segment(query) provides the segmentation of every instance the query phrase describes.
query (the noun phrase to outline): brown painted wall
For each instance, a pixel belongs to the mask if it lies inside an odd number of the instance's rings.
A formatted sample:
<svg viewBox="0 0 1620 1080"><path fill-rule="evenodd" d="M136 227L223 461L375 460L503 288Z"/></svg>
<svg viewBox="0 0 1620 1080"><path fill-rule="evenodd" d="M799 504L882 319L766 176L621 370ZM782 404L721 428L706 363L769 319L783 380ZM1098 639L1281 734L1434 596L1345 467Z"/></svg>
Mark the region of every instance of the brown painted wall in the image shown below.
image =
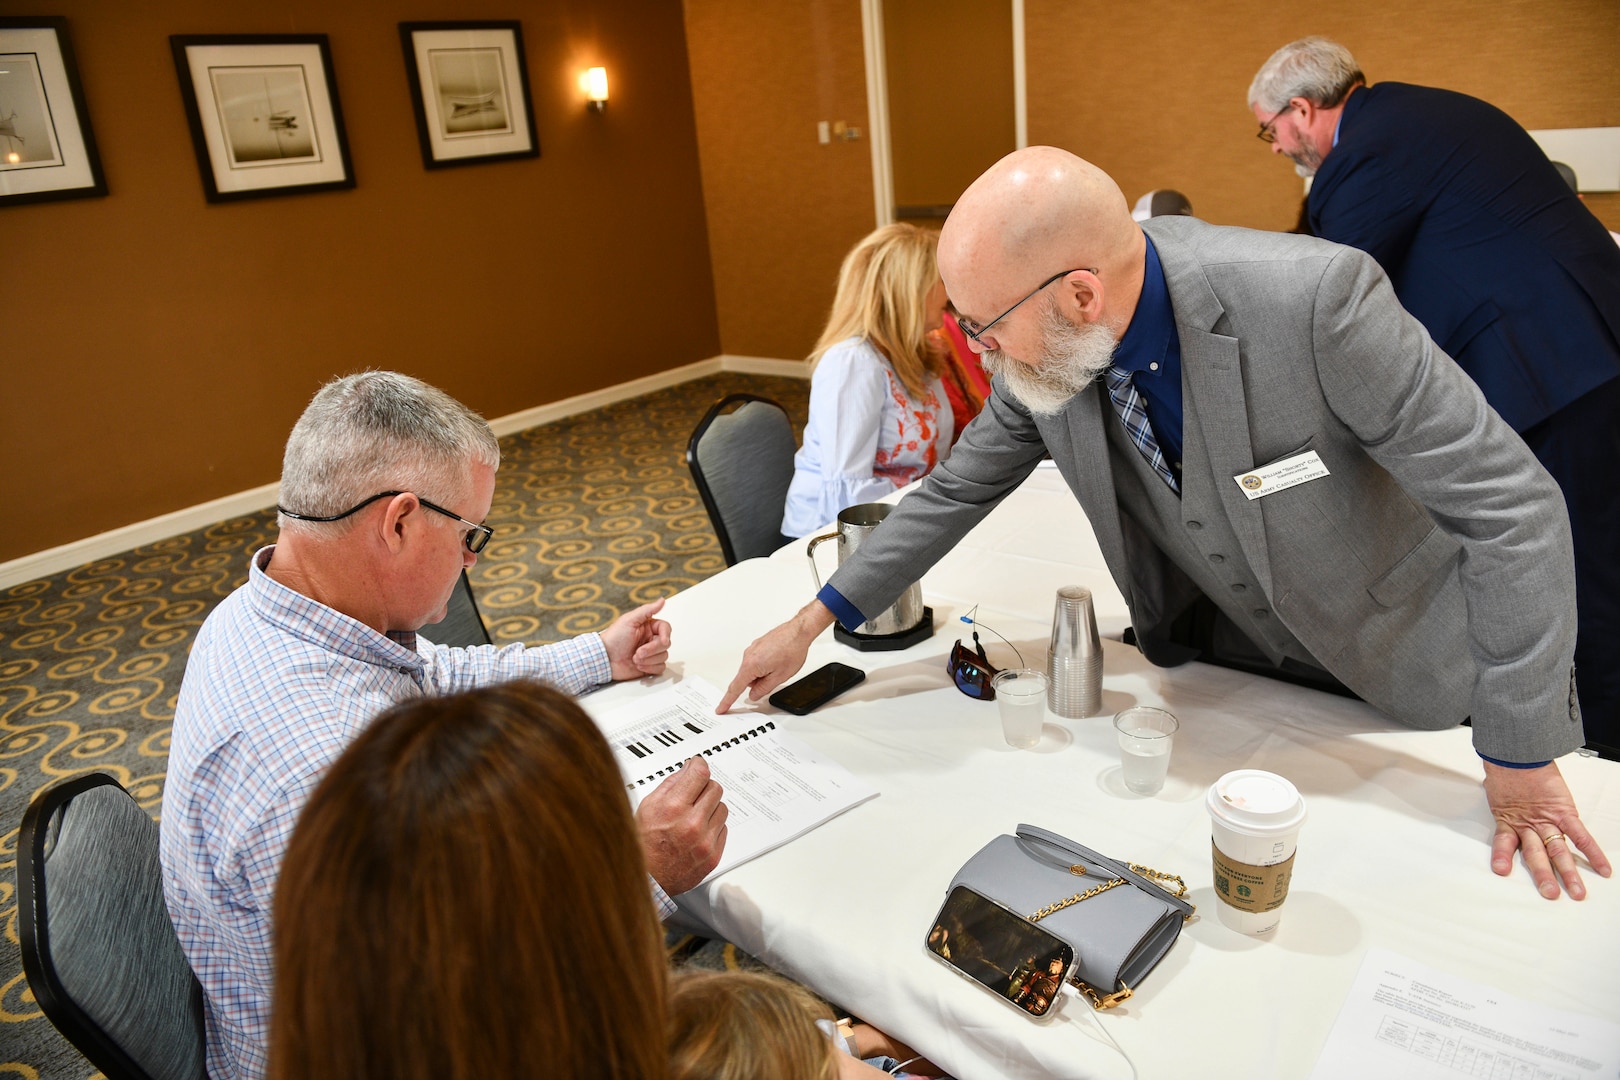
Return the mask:
<svg viewBox="0 0 1620 1080"><path fill-rule="evenodd" d="M1059 0L1026 0L1030 141L1060 145L1095 162L1114 177L1130 200L1155 187L1180 188L1205 220L1268 229L1288 229L1296 219L1303 190L1290 164L1255 138L1256 122L1245 106L1247 87L1261 64L1279 45L1314 32L1349 46L1371 81L1401 81L1449 88L1491 101L1527 128L1620 126L1620 5L1613 0L1437 0L1421 4L1381 0L1293 10L1262 0L1227 0L1204 4L1155 0L1116 5L1077 5ZM1593 194L1586 204L1612 228L1620 229L1620 194Z"/></svg>
<svg viewBox="0 0 1620 1080"><path fill-rule="evenodd" d="M541 158L428 172L422 167L396 23L450 17L444 4L287 0L271 6L214 0L59 0L43 7L67 16L111 194L107 198L0 208L6 258L0 290L5 314L0 350L0 561L276 480L285 433L315 388L332 374L368 366L397 367L439 385L487 415L498 416L712 356L720 352L680 0L513 0L470 15L522 19ZM167 39L170 33L289 33L328 33L358 188L221 205L205 204ZM587 114L575 78L589 63L608 66L612 97L606 115Z"/></svg>
<svg viewBox="0 0 1620 1080"><path fill-rule="evenodd" d="M963 190L987 168L1016 147L1012 22L1008 0L883 0L892 164L897 205L952 205Z"/></svg>
<svg viewBox="0 0 1620 1080"><path fill-rule="evenodd" d="M820 332L831 302L838 267L846 251L875 225L859 0L686 0L686 27L721 340L725 353L786 358L806 356ZM819 145L815 125L821 119L861 128L861 140Z"/></svg>

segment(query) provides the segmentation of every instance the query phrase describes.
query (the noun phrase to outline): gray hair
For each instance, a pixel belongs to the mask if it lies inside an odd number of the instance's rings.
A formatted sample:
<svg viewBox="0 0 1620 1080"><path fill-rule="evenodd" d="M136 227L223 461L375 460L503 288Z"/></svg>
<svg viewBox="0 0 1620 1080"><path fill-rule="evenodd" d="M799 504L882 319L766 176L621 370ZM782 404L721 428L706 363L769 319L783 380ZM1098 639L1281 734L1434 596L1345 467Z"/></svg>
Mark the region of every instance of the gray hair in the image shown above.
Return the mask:
<svg viewBox="0 0 1620 1080"><path fill-rule="evenodd" d="M1258 103L1265 111L1280 111L1295 97L1303 98L1320 108L1331 108L1340 104L1354 85L1367 81L1348 49L1326 38L1311 36L1290 43L1275 51L1261 68L1248 89L1248 103L1251 109Z"/></svg>
<svg viewBox="0 0 1620 1080"><path fill-rule="evenodd" d="M497 440L484 419L442 391L416 379L396 372L368 371L332 379L317 392L290 433L284 452L279 504L304 515L325 516L340 514L372 495L389 490L410 491L435 502L448 502L460 492L473 462L497 468L500 455ZM301 521L278 513L277 527L316 533L346 529L351 522L319 523Z"/></svg>

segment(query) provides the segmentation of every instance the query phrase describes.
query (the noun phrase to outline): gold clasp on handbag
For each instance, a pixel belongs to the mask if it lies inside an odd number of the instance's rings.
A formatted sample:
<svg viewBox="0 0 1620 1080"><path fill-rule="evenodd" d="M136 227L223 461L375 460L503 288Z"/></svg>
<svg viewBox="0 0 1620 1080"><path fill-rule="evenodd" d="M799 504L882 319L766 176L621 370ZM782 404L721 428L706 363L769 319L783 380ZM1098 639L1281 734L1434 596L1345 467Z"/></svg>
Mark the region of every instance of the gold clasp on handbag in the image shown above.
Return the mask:
<svg viewBox="0 0 1620 1080"><path fill-rule="evenodd" d="M1134 991L1121 979L1119 990L1109 994L1101 994L1092 986L1076 979L1075 984L1091 1004L1095 1010L1100 1011L1110 1009L1133 997Z"/></svg>

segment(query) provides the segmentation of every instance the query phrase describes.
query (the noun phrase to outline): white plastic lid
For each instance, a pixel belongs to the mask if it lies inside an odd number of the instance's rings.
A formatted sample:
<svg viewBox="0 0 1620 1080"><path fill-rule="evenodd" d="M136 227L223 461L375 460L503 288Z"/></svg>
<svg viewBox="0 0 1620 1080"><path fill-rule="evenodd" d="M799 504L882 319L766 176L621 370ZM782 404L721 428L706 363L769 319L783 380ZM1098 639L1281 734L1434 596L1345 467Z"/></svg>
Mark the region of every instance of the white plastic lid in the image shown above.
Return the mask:
<svg viewBox="0 0 1620 1080"><path fill-rule="evenodd" d="M1249 769L1232 771L1219 778L1209 789L1206 801L1210 815L1235 831L1261 836L1270 836L1297 830L1304 822L1307 812L1305 802L1293 784L1284 777L1270 772Z"/></svg>

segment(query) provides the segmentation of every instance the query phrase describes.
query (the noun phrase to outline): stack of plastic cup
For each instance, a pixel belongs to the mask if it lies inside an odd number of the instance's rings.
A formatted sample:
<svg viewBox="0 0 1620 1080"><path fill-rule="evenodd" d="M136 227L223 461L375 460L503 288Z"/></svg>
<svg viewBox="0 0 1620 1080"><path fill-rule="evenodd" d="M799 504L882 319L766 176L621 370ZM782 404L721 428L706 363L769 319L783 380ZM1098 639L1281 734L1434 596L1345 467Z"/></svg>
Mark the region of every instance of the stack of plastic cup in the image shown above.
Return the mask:
<svg viewBox="0 0 1620 1080"><path fill-rule="evenodd" d="M1100 712L1103 658L1091 591L1083 586L1067 586L1057 591L1052 635L1048 656L1048 707L1056 715L1068 718L1092 717Z"/></svg>

